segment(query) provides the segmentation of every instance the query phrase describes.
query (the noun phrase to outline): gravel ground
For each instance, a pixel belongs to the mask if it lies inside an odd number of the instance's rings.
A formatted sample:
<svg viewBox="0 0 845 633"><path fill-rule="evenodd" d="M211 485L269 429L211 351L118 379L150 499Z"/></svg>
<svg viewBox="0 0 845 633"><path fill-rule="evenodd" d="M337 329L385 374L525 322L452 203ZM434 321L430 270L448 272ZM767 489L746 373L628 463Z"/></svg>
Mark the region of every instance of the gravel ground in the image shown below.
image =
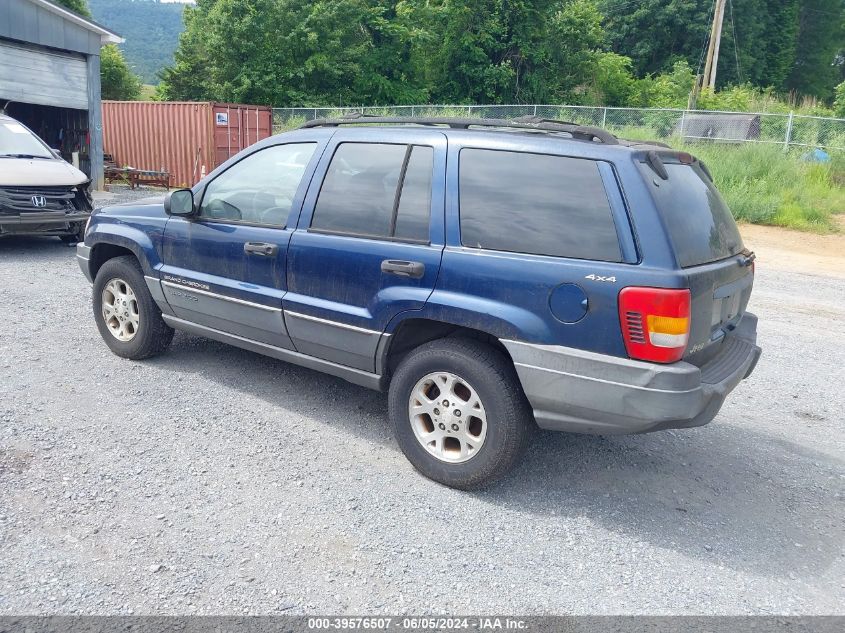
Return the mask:
<svg viewBox="0 0 845 633"><path fill-rule="evenodd" d="M541 434L521 466L506 481L484 492L466 493L447 489L417 475L392 440L385 413L386 397L315 372L177 332L170 353L145 363L120 360L103 345L90 315L90 288L76 267L73 250L52 239L0 241L0 614L480 613L663 614L824 614L845 612L843 489L845 458L843 367L845 363L845 280L774 271L761 263L751 308L759 314L763 358L754 376L739 387L714 423L705 428L628 437Z"/></svg>
<svg viewBox="0 0 845 633"><path fill-rule="evenodd" d="M135 189L131 189L129 185L119 184L112 183L108 185L109 191L92 191L95 207L111 206L121 204L152 197L161 197L167 194L167 190L163 188L140 185Z"/></svg>

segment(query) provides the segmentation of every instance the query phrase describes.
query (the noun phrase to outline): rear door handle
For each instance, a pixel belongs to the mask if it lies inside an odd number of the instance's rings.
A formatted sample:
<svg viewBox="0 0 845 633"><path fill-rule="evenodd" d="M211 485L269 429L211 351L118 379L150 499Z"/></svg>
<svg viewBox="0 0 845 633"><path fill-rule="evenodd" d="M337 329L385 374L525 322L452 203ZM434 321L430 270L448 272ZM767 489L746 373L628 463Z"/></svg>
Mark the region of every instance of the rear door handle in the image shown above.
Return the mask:
<svg viewBox="0 0 845 633"><path fill-rule="evenodd" d="M279 249L278 246L279 245L261 242L246 242L244 245L244 252L247 254L252 254L264 256L273 256L277 255Z"/></svg>
<svg viewBox="0 0 845 633"><path fill-rule="evenodd" d="M404 277L414 278L418 279L423 277L425 271L425 267L423 263L410 261L398 260L383 260L381 263L381 272L386 273L393 274Z"/></svg>

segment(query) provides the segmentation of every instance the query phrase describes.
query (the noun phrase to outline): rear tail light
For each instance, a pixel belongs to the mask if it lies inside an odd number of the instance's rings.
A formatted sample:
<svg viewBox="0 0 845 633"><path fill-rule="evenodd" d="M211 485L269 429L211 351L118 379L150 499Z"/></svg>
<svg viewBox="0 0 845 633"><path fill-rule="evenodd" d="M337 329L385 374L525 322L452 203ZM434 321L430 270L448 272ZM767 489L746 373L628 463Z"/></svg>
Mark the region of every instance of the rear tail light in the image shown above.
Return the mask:
<svg viewBox="0 0 845 633"><path fill-rule="evenodd" d="M668 289L641 287L628 287L621 291L619 297L620 322L628 355L634 359L663 363L671 363L679 360L683 357L689 339L690 319L690 291L686 289Z"/></svg>

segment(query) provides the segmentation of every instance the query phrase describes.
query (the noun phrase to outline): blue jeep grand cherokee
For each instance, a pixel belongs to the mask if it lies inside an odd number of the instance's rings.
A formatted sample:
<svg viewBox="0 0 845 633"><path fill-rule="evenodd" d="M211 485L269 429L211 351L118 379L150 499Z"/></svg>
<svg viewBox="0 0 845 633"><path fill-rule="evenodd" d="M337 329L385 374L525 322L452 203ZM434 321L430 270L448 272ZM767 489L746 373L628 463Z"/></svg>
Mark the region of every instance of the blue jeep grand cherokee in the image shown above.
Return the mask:
<svg viewBox="0 0 845 633"><path fill-rule="evenodd" d="M469 489L489 482L515 464L535 427L598 434L634 433L705 424L714 418L728 393L753 370L761 350L756 345L756 317L746 311L753 280L753 254L744 248L736 226L702 162L661 145L621 141L604 130L545 120L371 119L314 120L300 129L259 142L223 164L192 189L173 191L163 203L108 207L93 214L77 256L83 272L93 284L94 317L103 339L116 355L139 360L165 351L176 328L319 370L369 388L389 391L389 413L400 448L422 474L450 486Z"/></svg>

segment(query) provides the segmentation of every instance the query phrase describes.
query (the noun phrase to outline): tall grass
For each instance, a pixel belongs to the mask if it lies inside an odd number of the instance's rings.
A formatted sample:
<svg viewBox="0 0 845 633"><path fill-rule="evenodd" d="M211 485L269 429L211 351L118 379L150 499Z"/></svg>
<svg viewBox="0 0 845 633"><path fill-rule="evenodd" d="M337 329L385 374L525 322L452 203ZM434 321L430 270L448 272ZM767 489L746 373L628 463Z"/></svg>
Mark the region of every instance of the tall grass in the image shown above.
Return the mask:
<svg viewBox="0 0 845 633"><path fill-rule="evenodd" d="M830 163L811 162L803 158L808 151L795 149L785 152L778 146L755 144L730 145L720 144L696 144L677 147L689 152L705 162L714 176L714 181L737 219L753 223L780 226L803 230L826 232L838 230L833 214L845 213L845 157L836 155Z"/></svg>

